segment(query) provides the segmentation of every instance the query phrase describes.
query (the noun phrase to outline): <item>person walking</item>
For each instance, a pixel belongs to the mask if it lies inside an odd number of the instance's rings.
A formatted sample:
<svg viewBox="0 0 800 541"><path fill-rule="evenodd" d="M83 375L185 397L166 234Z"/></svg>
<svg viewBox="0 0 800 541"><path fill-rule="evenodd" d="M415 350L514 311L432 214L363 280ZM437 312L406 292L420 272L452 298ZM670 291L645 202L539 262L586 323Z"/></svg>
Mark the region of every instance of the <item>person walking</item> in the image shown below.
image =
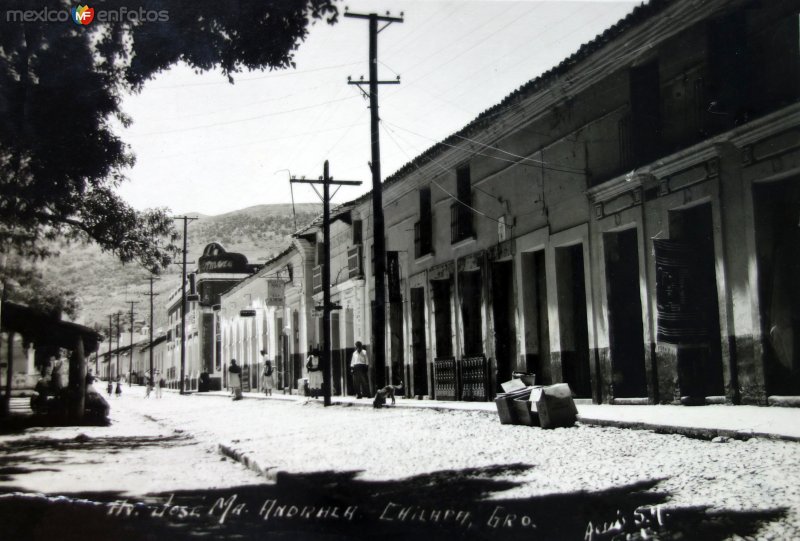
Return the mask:
<svg viewBox="0 0 800 541"><path fill-rule="evenodd" d="M241 370L235 359L231 359L231 363L228 370L229 374L229 386L233 394L233 400L242 400L242 393Z"/></svg>
<svg viewBox="0 0 800 541"><path fill-rule="evenodd" d="M357 399L370 396L370 388L368 376L368 357L362 343L359 340L356 344L356 349L353 353L350 365L353 376L353 380L357 395Z"/></svg>
<svg viewBox="0 0 800 541"><path fill-rule="evenodd" d="M156 398L159 399L162 397L162 390L166 383L163 377L161 377L160 372L156 370L156 386L155 390L156 394Z"/></svg>
<svg viewBox="0 0 800 541"><path fill-rule="evenodd" d="M121 396L122 392L122 384L120 379L118 378L116 382L115 392L115 396L118 398Z"/></svg>
<svg viewBox="0 0 800 541"><path fill-rule="evenodd" d="M153 384L153 376L149 375L144 377L146 377L146 391L145 398L149 398L153 389L154 385Z"/></svg>
<svg viewBox="0 0 800 541"><path fill-rule="evenodd" d="M266 396L271 396L274 385L274 381L273 368L271 362L267 357L266 351L261 350L261 356L262 354L264 368L262 376L262 386Z"/></svg>
<svg viewBox="0 0 800 541"><path fill-rule="evenodd" d="M316 398L321 394L323 382L323 377L318 348L310 349L310 353L307 358L306 367L308 371L308 383L310 392L312 397Z"/></svg>

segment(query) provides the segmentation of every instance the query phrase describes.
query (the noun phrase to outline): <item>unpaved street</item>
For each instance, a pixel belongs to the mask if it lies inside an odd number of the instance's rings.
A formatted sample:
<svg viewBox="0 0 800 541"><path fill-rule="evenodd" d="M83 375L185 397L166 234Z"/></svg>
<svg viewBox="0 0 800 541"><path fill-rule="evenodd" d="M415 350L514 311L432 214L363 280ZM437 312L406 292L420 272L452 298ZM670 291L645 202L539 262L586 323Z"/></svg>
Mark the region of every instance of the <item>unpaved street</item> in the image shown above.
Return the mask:
<svg viewBox="0 0 800 541"><path fill-rule="evenodd" d="M787 539L800 537L800 454L796 443L762 440L714 442L640 431L582 426L554 430L500 425L495 416L483 412L324 407L317 401L244 400L236 403L222 397L165 395L162 400L143 399L139 388L112 402L115 424L108 428L52 429L2 437L3 489L28 493L69 494L101 503L90 508L92 519L135 538L143 532L177 535L238 535L244 538L371 538L376 532L390 538L537 539L583 539L588 531L594 539L611 539L626 532L634 537L727 539L732 538ZM46 509L77 504L5 497L0 505L4 516L28 504ZM267 475L261 475L217 454L220 443Z"/></svg>

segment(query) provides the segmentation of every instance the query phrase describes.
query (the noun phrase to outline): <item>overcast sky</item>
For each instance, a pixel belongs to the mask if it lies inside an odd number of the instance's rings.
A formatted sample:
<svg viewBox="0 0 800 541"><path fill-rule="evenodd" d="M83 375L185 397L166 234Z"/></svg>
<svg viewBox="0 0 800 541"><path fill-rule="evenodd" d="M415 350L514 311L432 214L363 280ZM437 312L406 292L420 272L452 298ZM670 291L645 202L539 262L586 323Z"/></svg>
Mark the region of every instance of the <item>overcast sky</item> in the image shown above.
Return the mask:
<svg viewBox="0 0 800 541"><path fill-rule="evenodd" d="M232 86L219 72L198 75L181 65L151 81L140 94L127 97L122 107L135 121L129 129L119 129L137 156L137 164L127 172L130 180L118 190L135 208L168 207L177 213L192 212L219 214L258 204L290 202L289 175L320 177L324 160L329 159L333 178L364 181L362 187L343 187L334 202L350 200L371 189L369 110L357 86L347 84L347 77L368 76L368 21L341 17L334 27L318 21L297 52L295 70L241 73ZM462 127L524 83L551 68L632 10L638 2L595 1L520 1L360 0L341 3L353 12L404 13L404 24L392 24L378 35L379 77L384 80L401 76L401 84L380 86L382 173L385 178L432 145ZM318 198L309 186L295 186L295 202L319 202Z"/></svg>

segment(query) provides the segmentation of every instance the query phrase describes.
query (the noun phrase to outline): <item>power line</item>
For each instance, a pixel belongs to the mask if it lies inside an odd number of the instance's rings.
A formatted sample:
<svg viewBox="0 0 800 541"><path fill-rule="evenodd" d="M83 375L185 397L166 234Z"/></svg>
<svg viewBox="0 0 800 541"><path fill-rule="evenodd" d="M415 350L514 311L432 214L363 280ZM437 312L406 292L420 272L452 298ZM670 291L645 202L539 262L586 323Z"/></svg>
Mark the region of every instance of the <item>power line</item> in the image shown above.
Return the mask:
<svg viewBox="0 0 800 541"><path fill-rule="evenodd" d="M301 111L323 106L327 105L331 103L353 99L355 95L328 101L301 107L292 109L262 114L240 119L182 128L138 134L128 134L128 137L139 137L170 134L229 125L257 120L269 117Z"/></svg>
<svg viewBox="0 0 800 541"><path fill-rule="evenodd" d="M436 181L435 178L431 178L430 182L436 186L453 200L473 212L485 218L500 224L506 225L508 227L512 227L499 220L475 208L469 204L461 200ZM393 130L387 127L387 133L389 134L390 138L401 151L408 156L404 149L400 146L396 139L392 136ZM450 170L440 164L438 160L432 160L429 162L441 168L445 172L449 174ZM416 170L421 171L421 167L415 164Z"/></svg>
<svg viewBox="0 0 800 541"><path fill-rule="evenodd" d="M308 88L301 92L295 92L275 97L248 102L240 102L233 106L221 108L215 107L208 109L207 102L203 105L207 110L202 112L186 114L180 114L173 116L158 114L156 118L160 120L174 120L199 117L204 116L208 116L234 110L249 108L253 106L297 97L297 96L310 93L321 88L332 86L333 82L327 83Z"/></svg>
<svg viewBox="0 0 800 541"><path fill-rule="evenodd" d="M464 150L469 152L474 155L482 156L515 165L519 165L524 161L530 162L537 167L544 166L545 169L561 172L585 175L585 171L577 168L563 168L552 166L547 162L528 157L518 155L494 146L483 143L479 141L455 134L453 136L489 149L509 155L517 159L513 160L474 151L423 135L398 125L382 119L383 123L417 136L437 143L437 145L442 145L459 150Z"/></svg>
<svg viewBox="0 0 800 541"><path fill-rule="evenodd" d="M151 159L167 159L177 157L200 154L209 154L207 153L246 147L265 143L285 140L313 134L348 129L361 124L362 123L355 123L336 127L306 132L286 136L263 139L233 145L223 146L216 146L212 148L208 148L185 152L159 156L155 156Z"/></svg>
<svg viewBox="0 0 800 541"><path fill-rule="evenodd" d="M354 65L358 62L347 63L304 70L298 70L289 72L269 73L260 76L249 78L235 79L233 83L243 83L267 79L277 78L315 72L330 70ZM171 85L147 87L147 90L162 90L178 88L203 86L224 85L229 85L233 84L227 81L214 81L190 83L184 83Z"/></svg>

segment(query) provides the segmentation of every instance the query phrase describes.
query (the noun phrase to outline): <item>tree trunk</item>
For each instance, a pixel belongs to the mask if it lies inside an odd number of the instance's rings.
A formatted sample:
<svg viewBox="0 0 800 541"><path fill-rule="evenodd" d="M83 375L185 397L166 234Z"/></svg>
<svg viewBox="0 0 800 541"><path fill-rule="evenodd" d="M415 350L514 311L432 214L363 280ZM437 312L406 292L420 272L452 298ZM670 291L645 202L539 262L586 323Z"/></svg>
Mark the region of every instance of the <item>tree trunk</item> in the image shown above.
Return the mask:
<svg viewBox="0 0 800 541"><path fill-rule="evenodd" d="M86 368L87 368L83 345L83 340L81 336L78 336L70 359L68 392L69 402L69 408L68 415L71 423L80 423L84 416L86 388Z"/></svg>

